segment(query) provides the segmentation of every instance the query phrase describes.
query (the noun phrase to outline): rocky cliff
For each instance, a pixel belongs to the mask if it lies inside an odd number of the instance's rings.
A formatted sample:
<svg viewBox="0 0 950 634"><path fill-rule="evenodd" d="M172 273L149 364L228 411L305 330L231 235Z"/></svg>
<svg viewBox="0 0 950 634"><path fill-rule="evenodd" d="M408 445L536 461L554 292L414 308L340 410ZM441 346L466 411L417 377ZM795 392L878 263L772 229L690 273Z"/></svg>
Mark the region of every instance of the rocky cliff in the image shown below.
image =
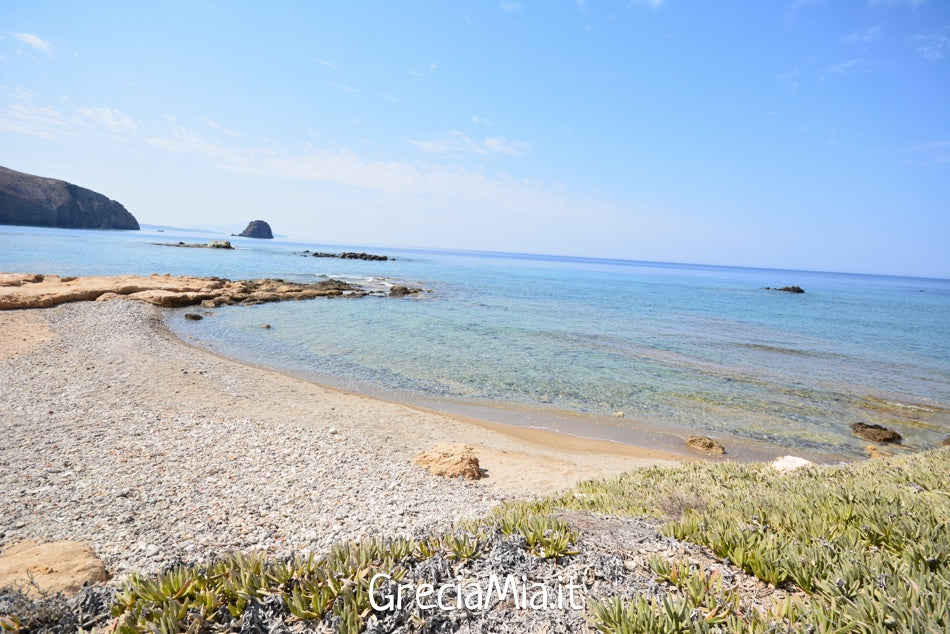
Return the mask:
<svg viewBox="0 0 950 634"><path fill-rule="evenodd" d="M0 167L0 224L70 228L139 230L139 225L135 217L119 203L93 191L60 180L27 174Z"/></svg>

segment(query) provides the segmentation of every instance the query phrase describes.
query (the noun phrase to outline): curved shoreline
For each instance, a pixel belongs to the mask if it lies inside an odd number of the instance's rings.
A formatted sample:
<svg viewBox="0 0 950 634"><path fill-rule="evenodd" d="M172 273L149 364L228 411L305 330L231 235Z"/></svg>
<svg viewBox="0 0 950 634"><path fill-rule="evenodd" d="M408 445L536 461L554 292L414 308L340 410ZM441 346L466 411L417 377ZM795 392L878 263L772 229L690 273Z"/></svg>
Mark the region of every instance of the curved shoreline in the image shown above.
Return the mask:
<svg viewBox="0 0 950 634"><path fill-rule="evenodd" d="M73 302L52 308L0 312L4 326L17 321L17 329L0 329L0 381L5 387L0 417L0 549L21 540L54 541L65 539L89 543L116 577L133 570L152 572L177 559L196 561L234 550L259 549L276 555L326 551L332 543L381 533L408 536L447 526L461 518L480 516L501 500L564 488L577 481L667 461L614 443L590 443L540 432L521 438L456 418L323 387L309 381L258 368L186 344L167 328L160 308L137 301ZM472 444L488 477L475 483L436 477L409 462L415 453L449 441Z"/></svg>

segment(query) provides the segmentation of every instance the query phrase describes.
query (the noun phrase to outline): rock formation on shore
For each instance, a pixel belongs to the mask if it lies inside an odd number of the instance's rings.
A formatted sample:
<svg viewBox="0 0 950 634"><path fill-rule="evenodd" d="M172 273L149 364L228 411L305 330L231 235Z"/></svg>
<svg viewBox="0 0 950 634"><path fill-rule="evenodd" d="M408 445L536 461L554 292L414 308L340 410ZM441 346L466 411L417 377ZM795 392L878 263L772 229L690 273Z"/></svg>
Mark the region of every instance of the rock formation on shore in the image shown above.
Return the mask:
<svg viewBox="0 0 950 634"><path fill-rule="evenodd" d="M244 231L238 235L241 237L257 238L262 239L273 239L273 236L271 228L268 223L262 220L254 220L249 223Z"/></svg>
<svg viewBox="0 0 950 634"><path fill-rule="evenodd" d="M363 297L367 293L359 287L330 278L313 284L294 283L278 279L232 280L215 277L197 277L164 275L138 276L134 275L75 277L46 276L39 274L0 274L0 310L24 308L43 308L76 301L105 301L115 299L133 299L165 307L176 307L200 304L205 307L239 304L248 305L292 299L310 299L318 297Z"/></svg>
<svg viewBox="0 0 950 634"><path fill-rule="evenodd" d="M60 180L22 173L0 166L0 224L66 228L139 230L139 224L132 214L119 203L99 193Z"/></svg>

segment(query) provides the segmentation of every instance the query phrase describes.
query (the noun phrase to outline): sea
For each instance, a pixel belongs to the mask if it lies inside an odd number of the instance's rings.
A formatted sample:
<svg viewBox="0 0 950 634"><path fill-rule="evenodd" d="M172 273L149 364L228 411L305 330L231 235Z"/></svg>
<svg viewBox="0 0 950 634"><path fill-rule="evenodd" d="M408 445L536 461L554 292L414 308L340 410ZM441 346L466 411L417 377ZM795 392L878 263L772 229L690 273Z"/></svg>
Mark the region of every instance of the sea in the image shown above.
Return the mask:
<svg viewBox="0 0 950 634"><path fill-rule="evenodd" d="M166 322L184 341L234 359L310 379L332 387L458 415L682 452L683 439L694 433L716 437L727 447L727 456L742 460L794 454L825 462L863 458L868 443L852 435L852 423L880 424L902 433L900 452L935 446L950 435L950 280L521 254L323 244L282 239L258 240L172 229L128 232L0 226L0 271L53 273L61 276L164 273L241 278L273 277L302 283L334 278L382 291L394 285L420 286L427 292L403 298L368 296L214 308L203 321L184 320L185 309L167 309ZM386 262L309 257L304 251L365 251L390 256ZM204 242L213 239L231 239L234 250L172 248L157 243ZM764 289L791 285L803 287L803 295Z"/></svg>

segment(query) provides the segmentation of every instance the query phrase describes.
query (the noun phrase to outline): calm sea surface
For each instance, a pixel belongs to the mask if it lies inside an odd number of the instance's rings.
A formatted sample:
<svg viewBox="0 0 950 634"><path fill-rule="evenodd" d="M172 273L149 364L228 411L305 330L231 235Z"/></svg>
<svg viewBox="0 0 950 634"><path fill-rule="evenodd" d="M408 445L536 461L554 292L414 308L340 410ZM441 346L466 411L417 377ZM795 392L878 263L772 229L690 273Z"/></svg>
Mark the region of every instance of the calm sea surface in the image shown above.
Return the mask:
<svg viewBox="0 0 950 634"><path fill-rule="evenodd" d="M582 435L679 447L681 436L694 432L716 435L735 445L738 457L794 452L824 458L861 456L866 443L852 437L849 425L860 420L899 429L909 447L931 446L950 434L950 280L941 280L522 255L361 248L397 258L391 262L370 262L302 257L301 250L343 251L341 246L231 238L238 250L179 249L153 245L155 241L204 241L221 237L212 234L59 230L0 226L0 270L70 275L152 273L281 278L304 282L333 277L369 284L410 283L432 290L411 300L370 297L218 308L202 322L186 322L179 311L169 311L168 322L179 335L229 356L300 375L335 386L500 421L556 428ZM765 291L763 286L804 286L804 295Z"/></svg>

